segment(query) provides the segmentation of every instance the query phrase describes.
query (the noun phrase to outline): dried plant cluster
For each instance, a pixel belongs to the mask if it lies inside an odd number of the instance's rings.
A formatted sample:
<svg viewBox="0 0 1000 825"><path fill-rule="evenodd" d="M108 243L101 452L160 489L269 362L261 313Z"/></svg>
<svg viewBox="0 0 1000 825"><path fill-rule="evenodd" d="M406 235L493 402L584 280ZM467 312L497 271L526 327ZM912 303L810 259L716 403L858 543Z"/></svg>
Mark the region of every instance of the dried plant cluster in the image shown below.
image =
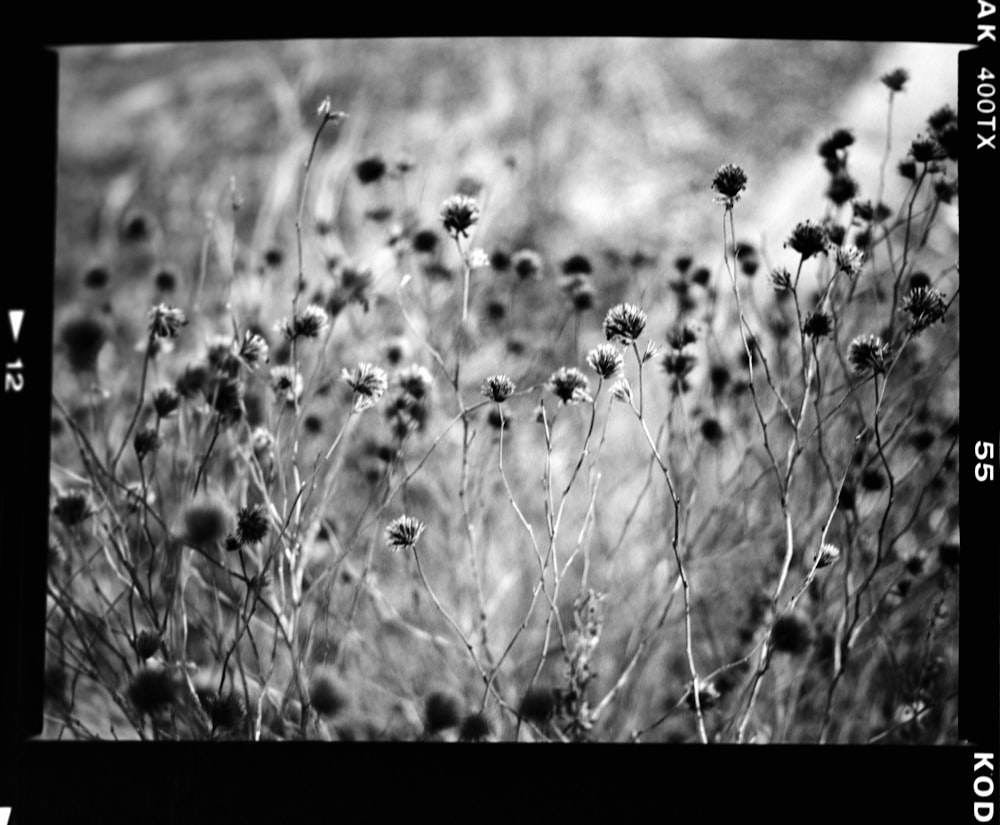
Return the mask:
<svg viewBox="0 0 1000 825"><path fill-rule="evenodd" d="M927 243L940 211L957 193L956 117L948 106L934 111L901 160L885 153L878 181L854 179L852 130L837 129L817 147L830 184L777 248L759 248L739 235L757 185L738 162L723 162L702 187L721 224L715 257L681 254L670 267L636 252L626 283L603 278L616 259L581 251L557 259L539 234L520 245L490 237L490 182L465 176L436 208L416 210L410 181L423 160L357 154L339 184L366 204L366 220L383 236L380 263L352 260L339 222L306 208L318 159L355 151L338 136L352 121L327 98L315 110L283 246L244 248L239 219L254 204L232 181L228 208L213 217L205 242L217 245L189 274L157 256L149 276L154 299L143 310L87 304L59 324L54 416L48 629L47 735L79 738L206 739L396 739L726 742L938 742L956 739L957 625L957 266L935 258ZM134 210L122 216L119 244L128 253L151 243L158 220ZM103 296L114 275L103 263L84 272L82 289ZM903 175L909 187L900 204L880 200L888 175ZM560 306L561 328L540 323L535 304L543 298ZM883 77L890 107L909 79L900 69Z"/></svg>

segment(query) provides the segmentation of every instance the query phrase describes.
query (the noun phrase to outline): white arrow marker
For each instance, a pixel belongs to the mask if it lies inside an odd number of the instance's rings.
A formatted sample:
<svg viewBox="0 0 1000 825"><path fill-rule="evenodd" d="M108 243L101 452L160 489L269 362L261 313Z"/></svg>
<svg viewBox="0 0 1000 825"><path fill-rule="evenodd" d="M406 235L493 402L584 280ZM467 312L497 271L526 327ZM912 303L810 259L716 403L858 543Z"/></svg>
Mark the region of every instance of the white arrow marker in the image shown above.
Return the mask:
<svg viewBox="0 0 1000 825"><path fill-rule="evenodd" d="M19 336L19 335L25 312L22 310L10 310L8 314L15 344Z"/></svg>

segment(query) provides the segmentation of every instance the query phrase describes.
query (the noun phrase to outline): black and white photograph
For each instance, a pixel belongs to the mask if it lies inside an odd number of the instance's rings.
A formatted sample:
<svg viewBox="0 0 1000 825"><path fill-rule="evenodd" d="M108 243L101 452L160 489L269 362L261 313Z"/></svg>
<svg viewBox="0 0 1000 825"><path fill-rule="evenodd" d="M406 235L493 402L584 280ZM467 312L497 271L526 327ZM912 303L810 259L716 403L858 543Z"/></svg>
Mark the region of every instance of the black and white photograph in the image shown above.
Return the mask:
<svg viewBox="0 0 1000 825"><path fill-rule="evenodd" d="M959 439L960 190L958 55L974 43L712 37L414 37L97 43L58 46L51 269L50 385L42 388L48 456L40 742L63 743L202 743L208 760L224 741L295 757L302 743L516 743L515 759L533 743L596 744L698 746L944 749L969 743L960 726L960 479L991 480L997 429ZM970 751L960 811L977 802ZM7 390L23 378L7 364Z"/></svg>

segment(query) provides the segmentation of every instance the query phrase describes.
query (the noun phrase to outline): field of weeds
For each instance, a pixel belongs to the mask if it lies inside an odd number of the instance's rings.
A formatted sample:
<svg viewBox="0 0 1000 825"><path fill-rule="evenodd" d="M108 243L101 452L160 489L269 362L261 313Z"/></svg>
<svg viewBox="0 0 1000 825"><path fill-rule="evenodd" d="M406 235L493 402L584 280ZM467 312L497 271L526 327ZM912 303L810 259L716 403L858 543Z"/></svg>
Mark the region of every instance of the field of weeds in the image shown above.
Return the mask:
<svg viewBox="0 0 1000 825"><path fill-rule="evenodd" d="M957 741L958 567L958 176L956 95L920 95L923 63L895 66L877 43L585 39L340 41L75 48L61 51L46 738L935 743Z"/></svg>

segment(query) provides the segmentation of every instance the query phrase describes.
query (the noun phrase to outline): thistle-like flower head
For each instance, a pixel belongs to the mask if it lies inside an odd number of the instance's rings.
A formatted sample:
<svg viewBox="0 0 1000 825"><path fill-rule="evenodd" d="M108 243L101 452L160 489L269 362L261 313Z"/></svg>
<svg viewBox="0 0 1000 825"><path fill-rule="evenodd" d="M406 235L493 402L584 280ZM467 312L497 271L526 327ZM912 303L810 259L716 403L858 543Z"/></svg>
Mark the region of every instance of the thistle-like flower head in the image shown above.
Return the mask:
<svg viewBox="0 0 1000 825"><path fill-rule="evenodd" d="M236 538L241 546L256 544L264 539L269 529L269 521L266 509L260 504L249 507L242 507L237 514Z"/></svg>
<svg viewBox="0 0 1000 825"><path fill-rule="evenodd" d="M508 376L504 374L496 374L486 378L481 388L481 394L488 399L497 403L502 403L508 399L514 392L516 388L514 381Z"/></svg>
<svg viewBox="0 0 1000 825"><path fill-rule="evenodd" d="M414 517L403 515L388 524L386 528L387 540L387 548L391 551L407 550L413 549L425 528L424 524Z"/></svg>
<svg viewBox="0 0 1000 825"><path fill-rule="evenodd" d="M824 543L821 547L818 553L818 561L815 562L818 569L824 568L834 565L839 559L841 555L841 551L834 544Z"/></svg>
<svg viewBox="0 0 1000 825"><path fill-rule="evenodd" d="M173 338L177 336L181 327L187 324L187 320L183 311L179 308L160 303L151 308L148 313L150 334L154 338Z"/></svg>
<svg viewBox="0 0 1000 825"><path fill-rule="evenodd" d="M909 291L902 301L900 309L910 316L910 327L913 334L918 334L944 318L947 306L944 296L941 292L931 287L923 286Z"/></svg>
<svg viewBox="0 0 1000 825"><path fill-rule="evenodd" d="M745 191L748 179L744 170L738 165L730 163L722 166L717 170L712 182L712 187L718 194L716 201L726 206L730 210L740 198L743 191Z"/></svg>
<svg viewBox="0 0 1000 825"><path fill-rule="evenodd" d="M562 404L589 402L593 400L589 393L589 382L585 375L578 369L574 367L562 367L550 376L547 386L560 400Z"/></svg>
<svg viewBox="0 0 1000 825"><path fill-rule="evenodd" d="M859 274L865 259L864 253L853 244L836 247L836 262L837 270L845 272L851 279L855 278Z"/></svg>
<svg viewBox="0 0 1000 825"><path fill-rule="evenodd" d="M803 321L803 333L815 341L830 335L833 325L832 317L828 313L817 310L809 313Z"/></svg>
<svg viewBox="0 0 1000 825"><path fill-rule="evenodd" d="M624 360L621 350L613 344L606 343L596 347L588 353L587 362L597 375L606 380L615 377L623 370Z"/></svg>
<svg viewBox="0 0 1000 825"><path fill-rule="evenodd" d="M877 373L885 371L887 361L891 352L890 345L886 343L878 336L870 334L866 336L859 336L852 340L848 349L848 358L856 374L861 375L869 371Z"/></svg>
<svg viewBox="0 0 1000 825"><path fill-rule="evenodd" d="M451 196L443 203L440 215L443 226L453 237L463 236L467 237L468 230L478 222L480 215L479 206L473 198L461 194Z"/></svg>
<svg viewBox="0 0 1000 825"><path fill-rule="evenodd" d="M643 333L647 320L646 312L631 303L620 303L609 309L603 323L603 330L607 340L627 345L633 343Z"/></svg>
<svg viewBox="0 0 1000 825"><path fill-rule="evenodd" d="M355 392L354 411L359 412L374 406L380 399L388 387L388 381L385 371L378 367L365 362L360 362L353 372L348 372L345 368L342 372L342 378Z"/></svg>
<svg viewBox="0 0 1000 825"><path fill-rule="evenodd" d="M270 374L270 387L279 400L283 399L288 403L293 405L303 392L303 380L301 374L290 366L278 366L271 369Z"/></svg>
<svg viewBox="0 0 1000 825"><path fill-rule="evenodd" d="M822 226L811 221L807 220L796 225L785 244L786 247L790 247L800 254L804 260L819 254L826 254L827 248L827 234Z"/></svg>

